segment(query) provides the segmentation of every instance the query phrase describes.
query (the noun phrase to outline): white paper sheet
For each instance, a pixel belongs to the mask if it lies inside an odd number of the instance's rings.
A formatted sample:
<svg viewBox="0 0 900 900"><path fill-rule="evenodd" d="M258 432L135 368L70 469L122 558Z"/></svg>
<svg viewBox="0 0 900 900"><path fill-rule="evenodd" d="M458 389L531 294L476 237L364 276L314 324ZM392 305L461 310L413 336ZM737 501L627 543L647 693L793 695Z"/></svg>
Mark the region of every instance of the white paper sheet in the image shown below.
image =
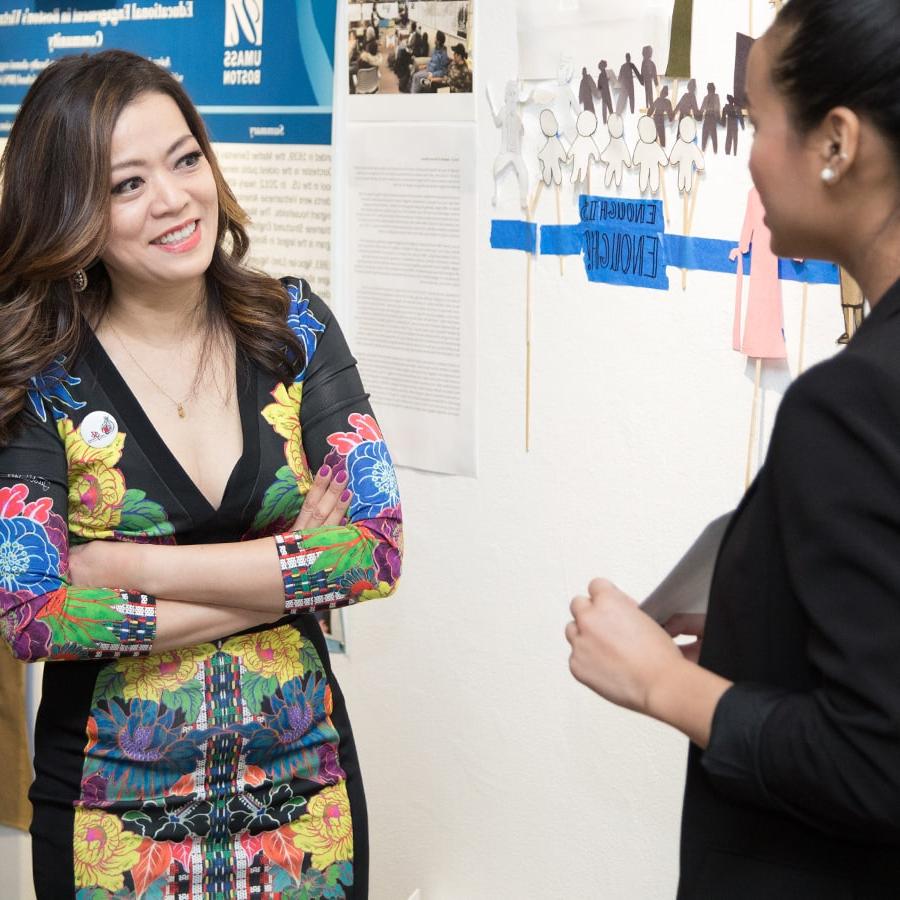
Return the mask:
<svg viewBox="0 0 900 900"><path fill-rule="evenodd" d="M706 613L715 563L724 534L733 512L729 512L713 521L707 526L681 559L661 583L642 603L641 608L660 624L664 623L674 615L681 613Z"/></svg>
<svg viewBox="0 0 900 900"><path fill-rule="evenodd" d="M476 475L475 318L475 126L453 124L441 126L347 126L345 149L349 188L346 207L350 245L344 262L354 354L396 464L432 471L469 476Z"/></svg>

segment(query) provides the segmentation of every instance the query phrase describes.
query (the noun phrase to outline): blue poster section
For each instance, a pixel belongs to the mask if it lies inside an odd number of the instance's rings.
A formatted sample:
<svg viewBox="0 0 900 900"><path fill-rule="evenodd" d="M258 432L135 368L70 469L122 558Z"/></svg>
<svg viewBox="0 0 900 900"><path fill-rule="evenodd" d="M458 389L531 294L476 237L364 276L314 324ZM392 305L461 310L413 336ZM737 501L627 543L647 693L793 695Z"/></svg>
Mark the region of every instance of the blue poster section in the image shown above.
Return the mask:
<svg viewBox="0 0 900 900"><path fill-rule="evenodd" d="M331 144L334 40L338 0L140 0L133 2L90 0L61 4L38 0L28 6L14 0L0 0L0 137L8 133L16 111L27 90L42 69L63 55L122 48L150 57L181 81L203 115L214 141L254 143Z"/></svg>

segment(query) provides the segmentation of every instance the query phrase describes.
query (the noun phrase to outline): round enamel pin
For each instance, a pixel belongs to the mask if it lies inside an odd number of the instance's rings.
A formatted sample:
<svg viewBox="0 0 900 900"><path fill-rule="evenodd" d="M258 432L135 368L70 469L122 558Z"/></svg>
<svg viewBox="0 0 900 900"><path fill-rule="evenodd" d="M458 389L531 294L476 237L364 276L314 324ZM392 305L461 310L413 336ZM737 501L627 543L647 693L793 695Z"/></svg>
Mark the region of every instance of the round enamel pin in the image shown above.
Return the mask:
<svg viewBox="0 0 900 900"><path fill-rule="evenodd" d="M79 432L82 438L89 446L99 449L109 446L115 439L119 431L117 422L110 414L104 411L93 411L83 419L79 428Z"/></svg>

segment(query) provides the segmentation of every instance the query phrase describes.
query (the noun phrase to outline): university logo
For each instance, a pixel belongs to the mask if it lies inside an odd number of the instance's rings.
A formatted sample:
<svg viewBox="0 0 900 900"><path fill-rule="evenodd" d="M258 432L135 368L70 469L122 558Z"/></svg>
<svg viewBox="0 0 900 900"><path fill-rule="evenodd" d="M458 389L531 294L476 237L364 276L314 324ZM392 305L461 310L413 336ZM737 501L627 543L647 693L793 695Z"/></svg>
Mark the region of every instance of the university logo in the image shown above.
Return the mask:
<svg viewBox="0 0 900 900"><path fill-rule="evenodd" d="M225 47L234 47L243 42L262 47L263 39L263 6L264 0L225 0Z"/></svg>

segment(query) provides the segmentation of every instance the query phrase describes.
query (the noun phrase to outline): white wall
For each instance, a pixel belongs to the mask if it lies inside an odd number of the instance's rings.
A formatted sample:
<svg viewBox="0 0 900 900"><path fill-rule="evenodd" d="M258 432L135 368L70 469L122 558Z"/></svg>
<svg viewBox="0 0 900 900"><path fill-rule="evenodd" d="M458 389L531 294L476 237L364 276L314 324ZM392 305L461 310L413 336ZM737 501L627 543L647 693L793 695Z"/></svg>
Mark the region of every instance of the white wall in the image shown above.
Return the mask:
<svg viewBox="0 0 900 900"><path fill-rule="evenodd" d="M373 900L405 900L418 887L423 900L537 900L578 897L612 900L652 900L674 896L686 741L669 729L606 705L569 677L564 633L569 598L595 575L606 575L639 598L655 585L709 518L735 505L742 493L754 370L730 347L735 278L692 272L684 294L676 271L669 294L588 284L579 261L567 260L562 278L555 258L542 258L536 266L532 452L523 450L525 260L520 253L492 251L487 244L491 217L518 217L514 178L505 182L500 208L491 209L491 164L500 144L483 95L487 83L497 99L516 68L515 46L510 46L512 0L479 3L476 16L479 125L478 385L479 479L471 480L400 470L408 542L404 578L398 596L349 610L349 658L335 660L354 722L369 797ZM737 239L750 183L745 169L750 131L741 134L741 160L713 157L698 202L694 235ZM701 82L718 79L724 97L736 29L746 30L746 3L731 18L718 0L696 0L695 68ZM789 363L764 370L761 445L765 443L783 390L797 371L801 286L787 282L784 293ZM842 327L837 288L813 287L810 291L806 363L830 355ZM537 219L555 223L555 198L546 192ZM764 1L754 9L758 25L772 16ZM563 202L564 217L574 222L574 206Z"/></svg>

